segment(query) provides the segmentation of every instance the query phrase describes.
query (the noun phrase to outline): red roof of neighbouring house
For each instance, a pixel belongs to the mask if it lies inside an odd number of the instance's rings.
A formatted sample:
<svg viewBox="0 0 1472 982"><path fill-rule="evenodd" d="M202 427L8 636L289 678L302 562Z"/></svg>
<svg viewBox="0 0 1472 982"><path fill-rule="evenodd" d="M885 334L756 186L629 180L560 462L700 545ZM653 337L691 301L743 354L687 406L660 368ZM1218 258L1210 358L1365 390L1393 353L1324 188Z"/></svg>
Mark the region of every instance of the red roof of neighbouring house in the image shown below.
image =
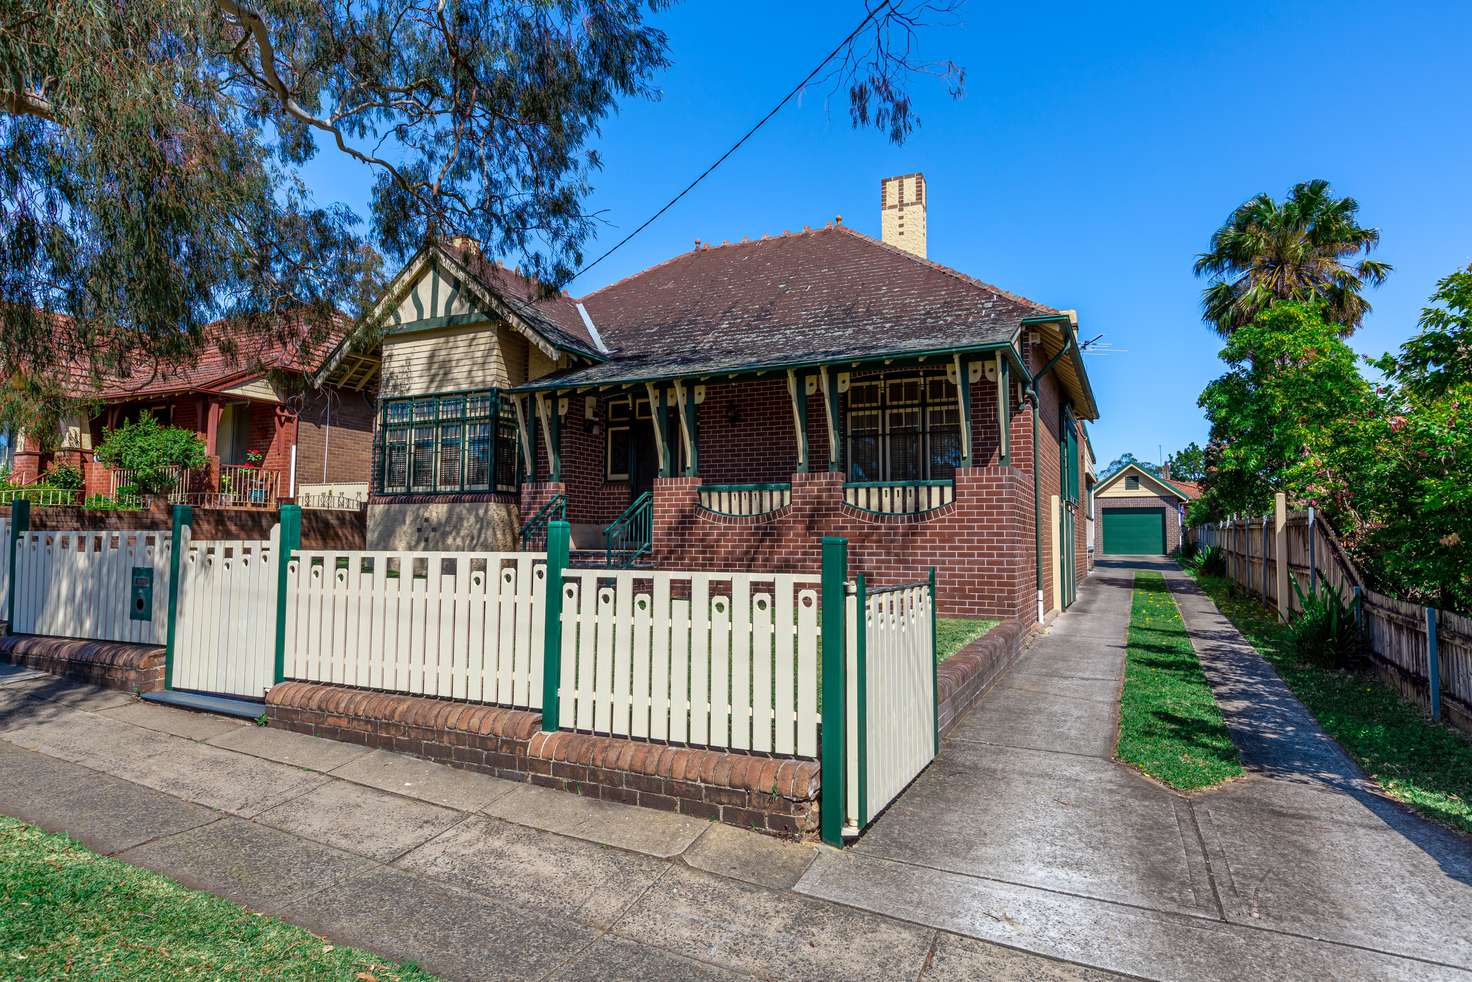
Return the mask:
<svg viewBox="0 0 1472 982"><path fill-rule="evenodd" d="M344 317L336 315L331 326L314 328L303 314L278 319L268 326L257 318L232 318L213 322L204 328L206 342L190 361L152 360L135 362L125 376L93 377L91 366L74 359L67 365L71 378L71 393L74 397L119 400L195 391L214 391L234 387L277 370L304 374L313 371L343 338L348 327ZM68 318L58 317L58 323L70 323Z"/></svg>

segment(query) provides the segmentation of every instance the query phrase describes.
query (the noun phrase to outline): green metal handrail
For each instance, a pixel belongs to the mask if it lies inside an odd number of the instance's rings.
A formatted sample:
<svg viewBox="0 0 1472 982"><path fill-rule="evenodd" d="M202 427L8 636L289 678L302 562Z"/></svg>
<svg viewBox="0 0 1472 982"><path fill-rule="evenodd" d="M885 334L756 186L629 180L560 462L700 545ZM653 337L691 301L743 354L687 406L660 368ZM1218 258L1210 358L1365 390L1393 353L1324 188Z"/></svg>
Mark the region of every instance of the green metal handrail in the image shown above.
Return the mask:
<svg viewBox="0 0 1472 982"><path fill-rule="evenodd" d="M545 545L547 532L548 522L554 520L566 521L566 494L556 494L547 501L530 520L520 528L520 540L523 551L529 551L533 545Z"/></svg>
<svg viewBox="0 0 1472 982"><path fill-rule="evenodd" d="M632 566L639 557L652 551L652 514L653 496L651 492L644 492L635 499L618 518L604 528L606 565L610 568L614 567L616 555L624 567Z"/></svg>

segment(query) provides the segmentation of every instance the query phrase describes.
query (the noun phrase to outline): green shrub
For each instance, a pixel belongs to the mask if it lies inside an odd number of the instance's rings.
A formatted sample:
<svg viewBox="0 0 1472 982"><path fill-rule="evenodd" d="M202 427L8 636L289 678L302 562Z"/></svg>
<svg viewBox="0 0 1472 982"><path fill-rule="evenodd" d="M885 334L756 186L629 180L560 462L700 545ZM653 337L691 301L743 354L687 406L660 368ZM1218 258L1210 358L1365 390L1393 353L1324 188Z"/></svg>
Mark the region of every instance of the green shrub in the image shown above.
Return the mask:
<svg viewBox="0 0 1472 982"><path fill-rule="evenodd" d="M1194 562L1199 552L1199 547L1195 541L1191 539L1184 539L1178 549L1178 555L1180 560L1185 564L1189 565Z"/></svg>
<svg viewBox="0 0 1472 982"><path fill-rule="evenodd" d="M173 480L170 470L176 467L196 470L206 464L205 443L193 432L183 428L161 425L145 410L136 422L124 422L120 427L107 431L96 452L98 460L110 467L133 471L138 491L147 494L159 494L170 490Z"/></svg>
<svg viewBox="0 0 1472 982"><path fill-rule="evenodd" d="M1203 576L1226 576L1227 572L1226 556L1218 546L1208 546L1200 551L1197 557L1196 568Z"/></svg>
<svg viewBox="0 0 1472 982"><path fill-rule="evenodd" d="M52 465L40 483L53 488L74 491L83 488L85 481L81 469L73 465L65 464Z"/></svg>
<svg viewBox="0 0 1472 982"><path fill-rule="evenodd" d="M141 510L143 506L142 499L134 495L125 495L120 491L117 497L99 494L87 497L82 504L82 509L101 511L132 511Z"/></svg>
<svg viewBox="0 0 1472 982"><path fill-rule="evenodd" d="M1338 668L1350 667L1361 658L1360 637L1351 611L1336 588L1324 580L1306 594L1295 575L1289 577L1302 609L1287 627L1294 651L1301 658L1327 667Z"/></svg>

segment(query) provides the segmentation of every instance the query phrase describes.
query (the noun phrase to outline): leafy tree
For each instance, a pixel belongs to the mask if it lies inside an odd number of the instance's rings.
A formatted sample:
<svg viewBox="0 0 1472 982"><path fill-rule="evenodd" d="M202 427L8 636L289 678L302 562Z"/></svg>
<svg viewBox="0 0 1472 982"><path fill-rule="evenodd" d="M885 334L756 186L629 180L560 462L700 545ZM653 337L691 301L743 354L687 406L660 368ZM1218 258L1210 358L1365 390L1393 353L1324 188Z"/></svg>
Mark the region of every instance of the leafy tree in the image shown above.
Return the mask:
<svg viewBox="0 0 1472 982"><path fill-rule="evenodd" d="M1192 523L1268 511L1274 492L1283 491L1296 506L1315 506L1325 516L1375 588L1415 602L1472 612L1472 425L1466 410L1472 403L1472 376L1415 371L1420 352L1454 350L1450 336L1462 329L1456 322L1422 318L1422 332L1382 362L1403 367L1402 383L1375 387L1359 373L1357 359L1319 303L1279 302L1231 335L1222 354L1230 371L1207 386L1200 401L1211 422L1204 495L1187 513ZM1438 297L1447 304L1445 281Z"/></svg>
<svg viewBox="0 0 1472 982"><path fill-rule="evenodd" d="M149 413L144 411L135 422L125 421L121 426L107 431L96 451L97 460L113 468L133 471L138 492L149 494L160 494L169 490L172 483L171 468L198 469L206 464L206 446L194 432L182 428L162 425Z"/></svg>
<svg viewBox="0 0 1472 982"><path fill-rule="evenodd" d="M1196 258L1194 273L1211 281L1203 293L1203 319L1223 337L1248 324L1271 305L1279 300L1316 300L1322 302L1328 322L1338 324L1342 334L1349 334L1359 327L1371 305L1360 295L1366 284L1379 286L1393 267L1367 256L1379 243L1380 231L1358 224L1359 205L1352 197L1335 198L1327 181L1318 179L1296 184L1281 203L1266 193L1258 194L1238 207L1212 237L1209 250ZM1366 257L1355 261L1351 258L1362 252Z"/></svg>
<svg viewBox="0 0 1472 982"><path fill-rule="evenodd" d="M1126 452L1106 466L1099 475L1101 480L1108 477L1133 464L1143 469L1149 473L1159 475L1160 469L1158 465L1140 460L1131 453Z"/></svg>
<svg viewBox="0 0 1472 982"><path fill-rule="evenodd" d="M1394 382L1408 392L1424 398L1442 396L1472 378L1472 264L1467 269L1456 272L1439 281L1437 291L1431 298L1433 304L1423 308L1419 322L1420 332L1402 346L1398 355L1386 355L1374 363Z"/></svg>
<svg viewBox="0 0 1472 982"><path fill-rule="evenodd" d="M256 335L282 329L284 342L315 346L339 309L356 318L380 292L383 255L400 262L429 236L466 236L555 289L577 271L597 219L583 207L601 158L589 145L620 99L658 96L653 79L670 61L666 35L646 19L668 0L309 0L129 0L122 2L0 0L0 357L0 378L22 380L0 389L0 425L35 433L47 429L35 416L63 413L72 365L94 379L123 373L135 363L168 367L189 361L204 341L204 325L224 316L240 318ZM875 126L898 143L917 124L906 83L915 73L946 75L959 95L960 69L911 62L913 35L927 14L954 8L953 0L896 0L868 7L868 18L828 63L833 85L846 84L854 126ZM343 206L317 203L303 178L304 168L322 149L370 169L375 180L367 223ZM308 331L284 325L286 310L306 316Z"/></svg>
<svg viewBox="0 0 1472 982"><path fill-rule="evenodd" d="M1208 480L1192 518L1266 513L1276 491L1285 491L1291 499L1321 507L1341 528L1361 522L1337 522L1355 509L1338 464L1354 424L1378 411L1374 390L1357 370L1357 356L1343 340L1340 325L1326 319L1322 304L1290 301L1276 303L1230 335L1221 355L1230 370L1207 386L1199 400L1212 426L1205 454Z"/></svg>
<svg viewBox="0 0 1472 982"><path fill-rule="evenodd" d="M1171 477L1193 482L1201 482L1206 477L1205 451L1194 441L1181 450L1168 456L1167 461Z"/></svg>

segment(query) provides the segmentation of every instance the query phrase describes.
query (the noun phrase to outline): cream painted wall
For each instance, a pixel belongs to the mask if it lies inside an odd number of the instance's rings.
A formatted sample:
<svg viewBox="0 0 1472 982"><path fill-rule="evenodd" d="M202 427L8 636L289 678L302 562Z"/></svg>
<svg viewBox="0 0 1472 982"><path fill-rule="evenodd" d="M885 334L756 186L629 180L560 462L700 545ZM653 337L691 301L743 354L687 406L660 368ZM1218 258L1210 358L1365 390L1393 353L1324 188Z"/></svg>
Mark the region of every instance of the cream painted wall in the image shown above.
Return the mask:
<svg viewBox="0 0 1472 982"><path fill-rule="evenodd" d="M526 380L526 341L506 327L488 321L474 324L386 337L383 342L381 397L430 394L518 384Z"/></svg>

